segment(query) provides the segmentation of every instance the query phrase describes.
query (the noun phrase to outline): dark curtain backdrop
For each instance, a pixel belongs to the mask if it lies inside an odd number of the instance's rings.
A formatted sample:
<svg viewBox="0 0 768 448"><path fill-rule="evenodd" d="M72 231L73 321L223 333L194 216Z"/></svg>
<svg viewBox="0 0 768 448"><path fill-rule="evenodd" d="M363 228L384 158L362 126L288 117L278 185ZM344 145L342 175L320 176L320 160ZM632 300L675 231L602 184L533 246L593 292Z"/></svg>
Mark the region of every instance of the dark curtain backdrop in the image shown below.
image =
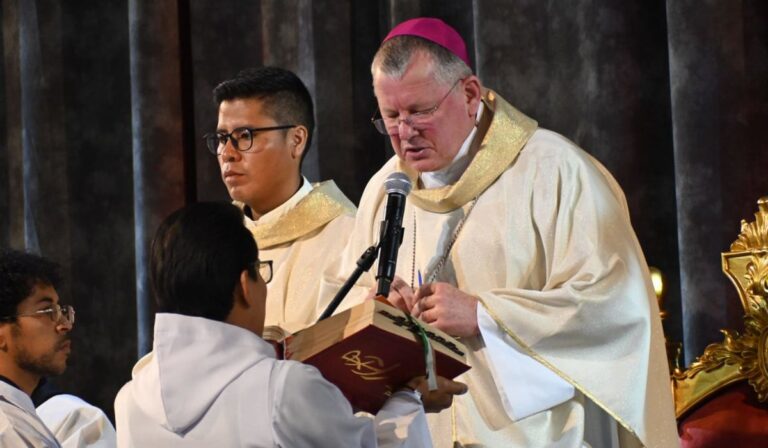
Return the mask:
<svg viewBox="0 0 768 448"><path fill-rule="evenodd" d="M217 113L211 101L211 88L245 67L271 64L297 71L315 97L318 128L304 167L310 180L333 179L356 202L368 178L393 153L368 123L376 104L371 91L370 61L381 39L396 22L422 15L441 17L465 35L476 71L484 82L545 127L561 133L589 151L613 173L625 191L636 231L649 264L661 269L668 281L666 334L683 345L683 363L689 363L708 343L720 340L719 328L740 326L741 308L720 267L719 255L736 238L741 218L752 218L758 197L768 194L768 140L763 133L768 121L768 4L763 0L576 1L504 0L307 0L217 1L136 0L3 0L0 84L0 245L32 250L61 262L66 269L62 297L79 312L71 367L57 384L112 412L112 401L138 356L151 349L153 305L147 281L147 246L159 221L175 208L196 200L227 200L215 159L206 152L200 137L216 127Z"/></svg>

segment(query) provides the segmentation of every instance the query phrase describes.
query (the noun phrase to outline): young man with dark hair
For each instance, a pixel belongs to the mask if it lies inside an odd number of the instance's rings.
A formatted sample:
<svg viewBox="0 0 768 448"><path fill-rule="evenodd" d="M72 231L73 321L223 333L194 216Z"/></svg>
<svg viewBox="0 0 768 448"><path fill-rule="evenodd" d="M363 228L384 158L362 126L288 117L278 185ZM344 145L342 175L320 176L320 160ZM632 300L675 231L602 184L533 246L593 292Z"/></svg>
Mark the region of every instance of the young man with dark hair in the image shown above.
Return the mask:
<svg viewBox="0 0 768 448"><path fill-rule="evenodd" d="M222 203L197 203L175 212L162 223L152 243L150 265L151 281L158 305L155 326L153 351L136 364L131 381L118 394L115 404L119 446L250 447L327 447L377 446L377 439L381 446L431 446L421 401L411 388L395 392L374 419L353 416L351 407L337 388L326 381L314 367L291 361L276 361L273 347L259 337L263 329L267 288L272 275L271 262L259 258L259 252L251 234L244 226L242 212L233 205ZM464 389L463 385L446 380L443 391ZM442 409L450 405L450 392L440 397ZM424 388L422 379L413 379L410 386Z"/></svg>
<svg viewBox="0 0 768 448"><path fill-rule="evenodd" d="M8 250L0 253L0 447L114 446L114 431L103 412L74 396L63 394L54 396L35 409L31 396L43 378L62 374L66 370L70 349L69 333L74 325L74 311L72 307L60 305L56 288L60 281L58 265L40 256L20 251Z"/></svg>
<svg viewBox="0 0 768 448"><path fill-rule="evenodd" d="M270 282L265 325L273 325L294 332L315 322L326 304L317 302L319 283L324 267L342 251L353 225L355 208L331 180L312 185L301 173L301 164L309 149L314 128L313 106L311 96L302 81L292 72L273 66L244 71L217 86L212 93L218 108L218 124L216 132L204 136L208 149L217 156L223 180L231 197L244 212L246 225L260 245L263 255L274 262L274 279Z"/></svg>
<svg viewBox="0 0 768 448"><path fill-rule="evenodd" d="M53 434L38 416L30 396L44 376L59 375L65 371L70 349L69 334L74 316L71 307L59 305L59 298L55 288L60 280L57 264L35 255L16 251L5 251L0 256L0 446L33 446L60 447L59 443Z"/></svg>

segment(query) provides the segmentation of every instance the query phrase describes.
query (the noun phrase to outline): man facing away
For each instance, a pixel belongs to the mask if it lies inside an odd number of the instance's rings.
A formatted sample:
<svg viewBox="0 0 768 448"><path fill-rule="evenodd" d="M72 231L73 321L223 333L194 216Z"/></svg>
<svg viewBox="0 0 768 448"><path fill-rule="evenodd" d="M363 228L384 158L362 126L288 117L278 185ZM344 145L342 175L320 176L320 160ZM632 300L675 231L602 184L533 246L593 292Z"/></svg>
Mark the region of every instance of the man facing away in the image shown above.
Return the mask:
<svg viewBox="0 0 768 448"><path fill-rule="evenodd" d="M66 369L71 345L69 335L74 323L74 308L60 304L56 288L60 280L56 264L40 256L18 251L8 250L0 253L0 447L115 447L114 430L104 414L98 409L71 395L57 395L44 402L36 411L30 396L44 377L61 375Z"/></svg>
<svg viewBox="0 0 768 448"><path fill-rule="evenodd" d="M309 149L314 128L313 102L307 89L297 76L289 71L274 67L244 70L234 78L221 83L212 92L218 108L218 123L216 132L205 136L207 147L218 158L222 179L235 203L244 210L246 225L258 242L263 257L273 260L274 278L269 285L266 319L266 326L278 326L290 332L295 332L315 322L326 305L317 303L319 281L328 260L335 258L343 249L354 222L354 206L331 180L313 185L301 173L301 165Z"/></svg>
<svg viewBox="0 0 768 448"><path fill-rule="evenodd" d="M421 400L413 389L423 390L426 384L417 377L407 387L395 392L374 419L354 416L351 407L338 389L326 381L314 367L291 361L276 361L273 347L260 338L264 323L267 284L272 276L271 261L261 259L252 235L244 226L242 212L233 205L224 203L197 203L175 212L162 223L152 243L150 266L151 283L159 307L155 322L153 351L138 362L133 371L133 379L122 388L115 401L118 443L122 447L370 447L381 446L431 446ZM427 395L424 405L433 405L441 409L449 406L452 394L465 392L464 385L444 380L441 390Z"/></svg>
<svg viewBox="0 0 768 448"><path fill-rule="evenodd" d="M406 202L403 223L405 230L389 301L465 342L471 370L459 378L467 383L470 393L455 400L452 409L428 417L435 445L485 447L678 446L661 326L645 260L633 231L623 193L608 172L599 163L564 137L543 129L491 90L485 89L470 68L465 43L456 31L438 19L421 18L407 21L392 29L372 61L373 88L379 107L373 122L379 132L389 137L396 154L367 184L360 202L354 232L340 262L327 271L324 295L332 293L365 248L372 244L386 204L383 182L393 172L405 172L415 185ZM373 275L362 276L353 294L362 301L374 285Z"/></svg>

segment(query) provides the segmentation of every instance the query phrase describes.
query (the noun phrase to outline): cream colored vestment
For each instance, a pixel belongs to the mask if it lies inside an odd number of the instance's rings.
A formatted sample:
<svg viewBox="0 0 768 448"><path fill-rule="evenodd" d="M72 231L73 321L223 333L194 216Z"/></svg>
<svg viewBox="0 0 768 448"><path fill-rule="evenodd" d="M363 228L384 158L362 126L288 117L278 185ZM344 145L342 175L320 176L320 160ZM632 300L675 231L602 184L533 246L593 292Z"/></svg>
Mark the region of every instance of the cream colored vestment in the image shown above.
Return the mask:
<svg viewBox="0 0 768 448"><path fill-rule="evenodd" d="M324 268L342 252L354 224L355 207L331 180L313 185L305 179L302 188L284 204L255 221L246 216L245 223L257 241L260 260L273 260L273 277L268 286L268 291L265 326L278 326L290 332L295 332L315 322L324 309L325 303L318 303L318 291Z"/></svg>
<svg viewBox="0 0 768 448"><path fill-rule="evenodd" d="M437 189L419 189L418 173L410 172L393 157L369 182L362 197L352 238L340 261L326 271L322 294L326 296L343 280L365 248L375 243L386 203L382 184L392 171L406 171L416 186L407 199L404 217L404 239L398 256L397 275L413 283L419 270L425 278L449 283L476 296L509 340L576 388L574 399L515 422L506 413L490 368L487 350L481 337L465 338L472 370L458 379L469 384L469 393L456 399L454 408L429 417L435 447L449 447L454 440L465 446L510 447L581 447L584 442L586 408L595 404L619 425L617 438L621 446L678 447L676 428L660 319L645 261L631 226L623 193L608 172L593 158L560 135L542 129L490 90L484 99L491 124L480 125L479 150L457 183ZM358 303L374 283L375 266L359 282L342 308ZM434 272L439 260L452 239L456 241L442 270ZM465 223L457 236L454 231L463 218ZM469 215L465 217L475 197L477 201Z"/></svg>

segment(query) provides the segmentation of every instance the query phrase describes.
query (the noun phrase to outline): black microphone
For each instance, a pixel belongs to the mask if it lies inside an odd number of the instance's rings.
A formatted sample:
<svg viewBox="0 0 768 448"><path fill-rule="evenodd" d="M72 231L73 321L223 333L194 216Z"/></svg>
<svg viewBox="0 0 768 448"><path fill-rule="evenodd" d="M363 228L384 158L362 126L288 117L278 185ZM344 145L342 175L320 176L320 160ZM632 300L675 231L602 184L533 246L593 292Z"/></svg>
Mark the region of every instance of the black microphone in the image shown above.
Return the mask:
<svg viewBox="0 0 768 448"><path fill-rule="evenodd" d="M406 197L411 189L411 182L407 175L401 172L394 172L388 176L384 184L384 188L388 195L385 217L381 224L379 242L380 250L379 255L378 270L376 278L378 282L377 296L388 297L391 283L396 271L397 256L403 237L403 229L402 224Z"/></svg>

